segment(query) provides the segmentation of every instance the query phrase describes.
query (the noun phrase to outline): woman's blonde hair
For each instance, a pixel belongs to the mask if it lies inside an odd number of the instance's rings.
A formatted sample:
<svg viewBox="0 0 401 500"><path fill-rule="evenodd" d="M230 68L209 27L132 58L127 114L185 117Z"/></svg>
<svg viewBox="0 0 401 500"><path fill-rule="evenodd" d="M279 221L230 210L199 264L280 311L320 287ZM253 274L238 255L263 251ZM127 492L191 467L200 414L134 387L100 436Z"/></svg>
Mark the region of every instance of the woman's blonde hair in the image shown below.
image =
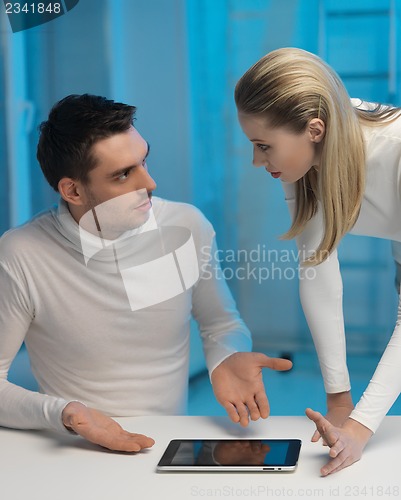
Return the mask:
<svg viewBox="0 0 401 500"><path fill-rule="evenodd" d="M321 159L318 169L312 168L296 184L296 211L290 230L282 237L289 239L296 237L304 230L306 224L317 211L319 199L322 208L324 224L324 231L322 239L314 255L306 260L304 264L315 265L323 262L339 243L342 238L354 225L358 217L364 193L365 179L365 150L360 121L372 125L393 119L395 113L389 108L379 107L369 111L362 111L353 107L346 89L335 71L316 55L297 48L282 48L269 53L252 66L239 80L235 89L235 99L238 110L243 113L265 116L270 127L284 127L296 133L303 133L312 118L320 118L325 124L325 135L322 142Z"/></svg>

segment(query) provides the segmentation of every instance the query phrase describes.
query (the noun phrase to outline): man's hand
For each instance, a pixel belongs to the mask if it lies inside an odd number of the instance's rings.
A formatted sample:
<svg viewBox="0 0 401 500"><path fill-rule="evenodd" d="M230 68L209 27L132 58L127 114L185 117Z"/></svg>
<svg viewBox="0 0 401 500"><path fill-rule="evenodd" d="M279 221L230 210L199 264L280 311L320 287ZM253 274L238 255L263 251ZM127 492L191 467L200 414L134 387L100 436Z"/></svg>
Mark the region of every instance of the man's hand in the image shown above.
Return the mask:
<svg viewBox="0 0 401 500"><path fill-rule="evenodd" d="M342 427L342 426L348 418L354 408L350 391L345 392L339 393L327 394L327 412L325 418L332 424L337 427ZM312 442L315 442L319 440L321 436L317 428L312 437ZM323 439L323 444L326 444L324 440Z"/></svg>
<svg viewBox="0 0 401 500"><path fill-rule="evenodd" d="M62 422L67 429L72 430L90 442L115 451L134 452L153 446L154 440L144 435L131 433L124 430L117 422L98 411L87 407L79 402L70 402L64 409L62 413Z"/></svg>
<svg viewBox="0 0 401 500"><path fill-rule="evenodd" d="M322 477L338 471L352 464L361 458L363 450L372 434L372 431L355 420L348 418L341 428L333 425L318 412L308 408L305 415L315 423L320 434L330 448L329 455L331 459L321 470Z"/></svg>
<svg viewBox="0 0 401 500"><path fill-rule="evenodd" d="M232 354L213 370L211 377L212 386L217 400L226 410L229 416L234 423L239 423L243 426L247 426L249 422L249 415L252 420L268 417L270 410L264 387L262 375L262 368L268 368L281 371L289 370L292 366L291 361L279 358L271 358L261 353L245 352L241 352Z"/></svg>

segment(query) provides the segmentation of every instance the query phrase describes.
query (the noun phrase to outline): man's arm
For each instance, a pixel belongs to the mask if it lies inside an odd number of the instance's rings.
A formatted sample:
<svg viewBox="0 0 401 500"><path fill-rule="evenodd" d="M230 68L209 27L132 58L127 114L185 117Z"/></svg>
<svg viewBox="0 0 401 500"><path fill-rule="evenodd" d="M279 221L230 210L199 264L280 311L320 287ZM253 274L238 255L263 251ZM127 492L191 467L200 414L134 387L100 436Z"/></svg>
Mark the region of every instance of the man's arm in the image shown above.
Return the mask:
<svg viewBox="0 0 401 500"><path fill-rule="evenodd" d="M130 433L122 429L117 422L98 411L87 407L80 402L69 402L65 399L30 391L10 383L7 379L9 369L24 340L34 316L34 312L30 303L28 293L21 287L0 264L0 420L0 426L21 429L52 429L63 432L73 431L90 441L112 450L125 451L138 451L144 448L151 447L154 443L153 439L143 435Z"/></svg>
<svg viewBox="0 0 401 500"><path fill-rule="evenodd" d="M264 387L262 376L262 368L266 367L278 370L289 370L292 365L291 361L267 357L264 353L251 353L252 344L250 332L240 317L234 301L220 268L216 243L214 238L207 252L203 247L203 264L201 265L200 278L193 292L193 314L199 325L203 342L207 364L216 398L225 409L232 420L246 426L249 421L249 416L254 420L267 417L269 413L269 406Z"/></svg>
<svg viewBox="0 0 401 500"><path fill-rule="evenodd" d="M29 294L11 276L0 264L0 401L0 426L24 429L41 429L50 428L61 431L65 430L60 419L61 411L68 402L60 398L53 397L26 390L7 381L8 371L24 340L34 315L33 309L29 299Z"/></svg>
<svg viewBox="0 0 401 500"><path fill-rule="evenodd" d="M192 302L193 306L192 313L199 326L209 375L226 358L235 352L250 352L252 348L252 341L250 332L238 313L234 300L222 273L218 257L218 250L213 233L207 243L201 250L200 278L194 288Z"/></svg>

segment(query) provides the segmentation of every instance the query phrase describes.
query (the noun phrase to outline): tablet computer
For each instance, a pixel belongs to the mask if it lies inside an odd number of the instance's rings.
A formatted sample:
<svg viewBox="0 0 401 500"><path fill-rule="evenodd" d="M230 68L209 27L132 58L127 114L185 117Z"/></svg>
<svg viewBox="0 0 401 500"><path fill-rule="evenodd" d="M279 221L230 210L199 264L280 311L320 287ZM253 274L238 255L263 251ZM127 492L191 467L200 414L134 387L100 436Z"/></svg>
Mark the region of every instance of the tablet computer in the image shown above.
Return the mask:
<svg viewBox="0 0 401 500"><path fill-rule="evenodd" d="M211 440L205 439L199 440L177 439L170 442L157 466L157 471L161 472L168 471L238 471L255 471L268 472L275 471L284 472L292 471L296 469L302 441L298 439L229 439Z"/></svg>

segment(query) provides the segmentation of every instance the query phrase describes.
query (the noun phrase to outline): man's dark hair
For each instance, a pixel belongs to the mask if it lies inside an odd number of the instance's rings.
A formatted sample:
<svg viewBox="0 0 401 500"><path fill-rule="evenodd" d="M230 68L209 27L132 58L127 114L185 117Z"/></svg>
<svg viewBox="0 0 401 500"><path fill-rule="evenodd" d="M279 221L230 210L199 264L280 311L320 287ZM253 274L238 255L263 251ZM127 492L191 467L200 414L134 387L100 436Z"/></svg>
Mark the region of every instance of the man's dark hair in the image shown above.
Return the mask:
<svg viewBox="0 0 401 500"><path fill-rule="evenodd" d="M57 192L59 180L66 176L84 183L88 183L88 174L96 165L96 159L92 153L92 147L97 141L128 130L133 123L136 107L115 102L104 97L87 94L81 95L69 95L55 104L51 110L47 121L42 122L39 128L40 134L37 150L37 158L48 182Z"/></svg>

